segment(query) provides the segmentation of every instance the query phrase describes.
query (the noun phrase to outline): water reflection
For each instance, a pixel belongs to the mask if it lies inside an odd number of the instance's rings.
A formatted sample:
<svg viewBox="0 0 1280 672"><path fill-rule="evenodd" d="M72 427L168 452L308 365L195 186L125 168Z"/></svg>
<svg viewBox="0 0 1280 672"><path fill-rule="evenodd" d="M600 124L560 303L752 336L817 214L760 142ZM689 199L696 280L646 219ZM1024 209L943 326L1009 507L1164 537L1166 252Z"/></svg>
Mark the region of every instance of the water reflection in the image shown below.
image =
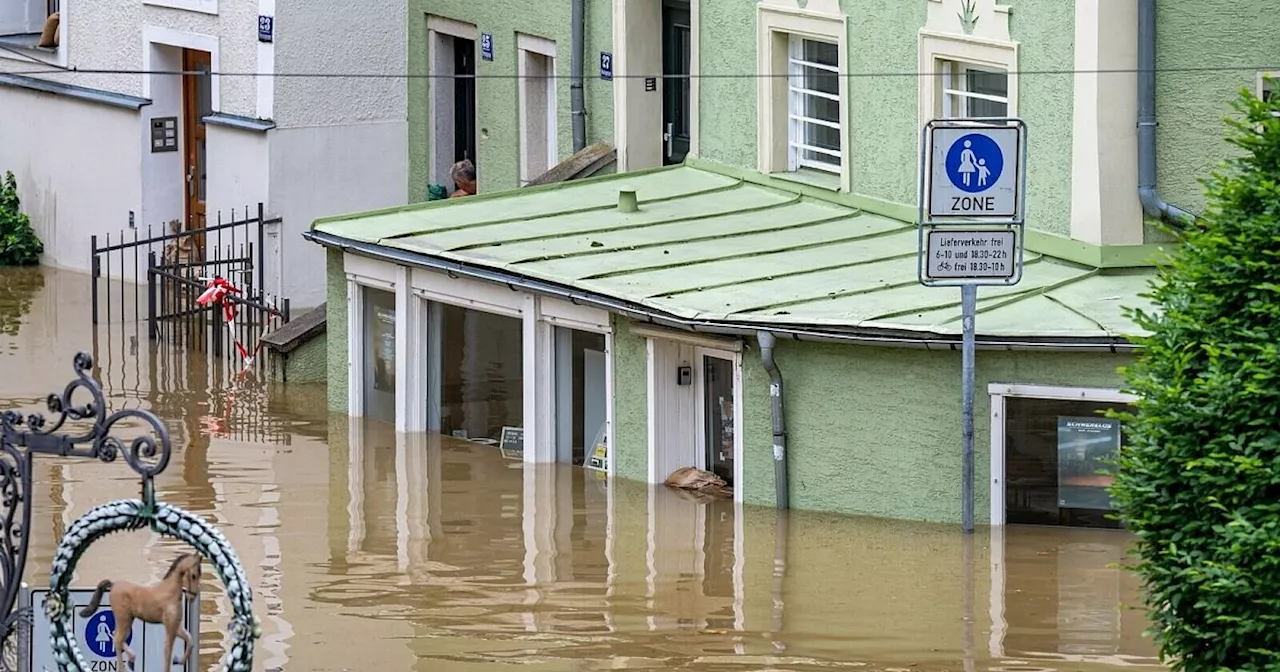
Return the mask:
<svg viewBox="0 0 1280 672"><path fill-rule="evenodd" d="M1136 579L1109 566L1122 560L1129 536L1117 530L1015 527L967 536L950 527L751 508L729 502L697 503L665 488L602 480L595 472L557 465L528 467L487 445L450 437L396 434L389 425L324 415L323 390L291 386L287 392L237 376L203 357L174 352L118 325L97 334L99 368L113 405L149 407L170 423L178 452L158 484L162 498L217 521L237 549L248 573L264 628L256 670L488 670L518 664L545 670L689 668L701 670L805 670L836 667L927 670L1097 670L1156 665L1141 612L1116 606L1138 603ZM43 285L21 310L0 296L0 312L20 326L0 336L0 405L29 407L67 381L70 358L89 335L86 278L43 269ZM46 582L52 552L65 527L97 502L136 495L136 480L124 466L41 459L38 464L29 582ZM156 581L181 546L140 532L106 538L85 555L76 584L91 584L100 578ZM226 644L219 633L230 611L210 572L200 641L202 669L214 667Z"/></svg>

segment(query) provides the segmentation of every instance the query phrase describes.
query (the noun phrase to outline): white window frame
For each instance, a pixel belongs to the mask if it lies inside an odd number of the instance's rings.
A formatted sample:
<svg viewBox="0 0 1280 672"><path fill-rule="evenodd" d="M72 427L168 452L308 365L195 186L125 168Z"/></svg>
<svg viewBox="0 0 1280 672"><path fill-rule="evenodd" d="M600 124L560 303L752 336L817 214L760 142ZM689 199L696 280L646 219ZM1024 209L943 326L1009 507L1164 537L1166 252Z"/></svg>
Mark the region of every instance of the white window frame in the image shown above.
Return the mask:
<svg viewBox="0 0 1280 672"><path fill-rule="evenodd" d="M788 63L789 67L788 92L789 115L788 122L788 173L806 168L841 175L843 171L843 158L847 145L842 124L805 116L803 103L806 97L816 97L840 102L842 96L798 87L791 79L800 75L806 67L832 72L839 76L840 71L839 62L834 66L803 59L803 44L807 41L838 45L838 43L797 34L790 34L788 38ZM804 129L807 124L823 125L841 131L840 150L830 150L804 143ZM813 152L836 157L840 162L836 164L802 158L805 152Z"/></svg>
<svg viewBox="0 0 1280 672"><path fill-rule="evenodd" d="M961 118L971 116L968 111L968 100L983 100L1003 104L1006 108L1005 116L1009 116L1010 100L1008 96L1003 97L973 92L966 90L966 75L970 71L1004 75L1007 81L1009 74L1005 69L973 64L967 62L948 60L939 61L941 75L940 88L940 98L942 107L941 118ZM960 110L955 109L957 102L964 102L966 109ZM960 82L959 88L952 88L953 82Z"/></svg>
<svg viewBox="0 0 1280 672"><path fill-rule="evenodd" d="M693 347L692 380L694 403L693 409L695 430L694 459L690 465L706 470L706 453L705 438L706 426L703 371L702 362L704 355L732 361L734 376L733 383L734 405L734 473L733 494L735 502L741 503L744 497L743 468L744 447L743 432L743 384L741 343L728 339L722 344L705 336L701 337L682 338L677 335L670 337L649 331L646 337L648 471L650 483L662 483L669 474L656 472L659 452L666 458L681 449L665 442L659 445L657 428L660 421L657 403L659 386L674 386L673 371L658 371L656 349L659 340L674 344ZM679 458L676 463L685 462Z"/></svg>
<svg viewBox="0 0 1280 672"><path fill-rule="evenodd" d="M519 122L519 157L522 186L539 176L528 171L530 149L528 134L529 122L536 115L546 116L547 132L547 144L546 151L549 169L558 164L558 132L557 123L558 101L558 88L556 43L552 40L525 34L517 33L517 75ZM548 59L551 77L548 83L547 94L547 109L542 111L529 109L525 53L540 55Z"/></svg>
<svg viewBox="0 0 1280 672"><path fill-rule="evenodd" d="M758 5L757 58L757 71L763 75L757 79L758 170L763 173L793 173L790 147L792 103L790 92L791 56L792 36L837 44L838 72L844 76L847 66L847 18L831 3L810 3L810 9L792 9L777 5ZM839 190L848 192L850 175L849 136L849 84L846 77L840 76L839 93L841 140L841 159L839 171Z"/></svg>
<svg viewBox="0 0 1280 672"><path fill-rule="evenodd" d="M930 120L944 115L944 81L941 76L947 63L987 70L1005 72L1007 76L1007 116L1014 117L1018 116L1019 80L1018 71L1019 43L957 35L921 29L919 33L918 67L920 72L935 75L918 77L918 116L921 127Z"/></svg>
<svg viewBox="0 0 1280 672"><path fill-rule="evenodd" d="M1256 94L1258 98L1263 99L1268 89L1271 91L1273 98L1280 102L1280 71L1264 71L1258 73ZM1280 117L1280 112L1272 112L1273 116Z"/></svg>
<svg viewBox="0 0 1280 672"><path fill-rule="evenodd" d="M219 10L219 4L218 0L142 0L142 4L147 6L160 7L187 11L211 15L217 15Z"/></svg>
<svg viewBox="0 0 1280 672"><path fill-rule="evenodd" d="M990 525L994 527L1006 525L1006 467L1007 447L1005 433L1005 400L1009 398L1022 398L1124 404L1131 404L1137 400L1136 396L1113 389L1025 384L992 383L987 387L990 399Z"/></svg>
<svg viewBox="0 0 1280 672"><path fill-rule="evenodd" d="M64 68L68 66L68 54L67 43L69 34L68 27L70 13L66 5L74 4L75 0L59 0L58 48L54 49L18 46L6 43L7 49L0 49L0 59L35 65L46 64Z"/></svg>

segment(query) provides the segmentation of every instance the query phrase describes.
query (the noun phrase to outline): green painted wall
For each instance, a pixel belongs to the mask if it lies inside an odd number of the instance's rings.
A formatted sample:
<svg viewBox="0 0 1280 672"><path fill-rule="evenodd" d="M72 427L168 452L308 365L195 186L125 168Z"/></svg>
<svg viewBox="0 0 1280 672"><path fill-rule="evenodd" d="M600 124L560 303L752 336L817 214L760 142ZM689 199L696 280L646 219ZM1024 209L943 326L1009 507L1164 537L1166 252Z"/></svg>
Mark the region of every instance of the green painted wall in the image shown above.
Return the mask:
<svg viewBox="0 0 1280 672"><path fill-rule="evenodd" d="M614 333L613 344L615 387L614 419L616 426L614 435L617 446L612 449L615 466L615 476L640 481L647 480L648 468L647 417L647 348L645 339L633 334L629 327L631 321L615 316L613 320Z"/></svg>
<svg viewBox="0 0 1280 672"><path fill-rule="evenodd" d="M792 508L940 522L960 522L960 354L901 348L870 348L847 345L784 341L774 350L784 381ZM978 352L976 412L976 517L981 522L989 518L990 407L986 389L991 382L1113 388L1123 385L1116 368L1129 362L1129 357L1089 353ZM625 319L615 321L615 360L616 476L640 481L647 478L646 367L644 339L632 335ZM755 343L749 340L743 354L744 428L744 498L748 504L775 505L769 380Z"/></svg>
<svg viewBox="0 0 1280 672"><path fill-rule="evenodd" d="M309 340L287 355L284 360L285 380L286 384L322 383L327 380L329 371L328 363L329 353L327 342L327 334L319 334Z"/></svg>
<svg viewBox="0 0 1280 672"><path fill-rule="evenodd" d="M430 133L427 27L429 13L476 25L478 31L492 33L494 42L494 61L481 61L477 42L477 168L480 191L504 190L519 187L519 146L516 33L524 33L556 42L557 103L559 111L557 122L560 160L572 155L572 130L570 112L571 3L548 3L535 0L507 0L503 2L440 2L436 0L410 0L409 7L408 60L410 73L417 76L409 80L409 101L410 201L424 201L428 182L446 180L448 176L429 175ZM587 1L584 69L588 143L613 140L612 83L599 78L599 52L612 50L612 10L610 1Z"/></svg>
<svg viewBox="0 0 1280 672"><path fill-rule="evenodd" d="M330 411L346 413L349 407L348 398L348 313L347 284L342 250L326 248L326 301L326 336L324 340L327 347L327 397Z"/></svg>
<svg viewBox="0 0 1280 672"><path fill-rule="evenodd" d="M918 31L925 24L926 6L923 2L883 3L870 10L847 0L841 2L848 17L848 47L850 80L851 122L845 137L852 161L853 192L906 205L915 203L919 129L917 78L910 75L918 70ZM1069 72L1074 66L1074 0L1010 0L1012 38L1020 43L1020 70L1037 72L1020 78L1019 112L1030 127L1028 177L1028 225L1063 235L1069 234L1072 139L1073 82L1071 74L1037 74L1045 72ZM703 0L700 6L701 71L700 120L700 153L703 158L749 169L757 167L756 80L748 76L756 71L756 5L730 0Z"/></svg>
<svg viewBox="0 0 1280 672"><path fill-rule="evenodd" d="M1204 208L1203 190L1198 180L1209 176L1222 159L1235 151L1224 142L1224 118L1233 113L1229 106L1243 86L1255 90L1258 73L1254 67L1280 68L1280 15L1273 0L1201 0L1197 2L1159 2L1158 6L1157 85L1159 125L1157 131L1158 187L1166 201L1198 213Z"/></svg>

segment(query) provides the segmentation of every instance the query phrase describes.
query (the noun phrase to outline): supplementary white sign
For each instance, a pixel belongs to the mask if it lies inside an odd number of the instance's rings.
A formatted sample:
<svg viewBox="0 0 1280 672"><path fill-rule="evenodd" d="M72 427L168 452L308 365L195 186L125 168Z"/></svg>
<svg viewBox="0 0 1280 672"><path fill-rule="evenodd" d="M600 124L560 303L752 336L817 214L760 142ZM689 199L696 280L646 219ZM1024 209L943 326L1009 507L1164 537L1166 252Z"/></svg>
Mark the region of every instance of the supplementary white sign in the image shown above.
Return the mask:
<svg viewBox="0 0 1280 672"><path fill-rule="evenodd" d="M951 217L976 219L1011 218L1017 216L1021 187L1021 166L1020 129L1014 126L966 127L931 127L929 134L930 189L927 196L929 217Z"/></svg>
<svg viewBox="0 0 1280 672"><path fill-rule="evenodd" d="M117 668L117 655L111 635L115 626L114 616L110 609L110 592L105 593L98 608L90 617L81 617L80 610L89 603L94 592L93 588L71 588L70 597L74 609L73 626L82 656L89 664L89 672L129 672ZM28 672L54 672L58 669L50 646L51 624L44 615L44 599L48 592L48 588L26 589L27 599L20 601L32 608L32 625L22 658ZM133 672L169 672L173 670L183 670L184 666L164 663L165 632L162 624L147 624L135 619L126 645L138 656ZM199 597L188 601L183 625L191 635L193 642L199 642ZM189 664L185 669L195 670L198 663L198 646L186 652L181 639L175 639L174 654L188 656Z"/></svg>
<svg viewBox="0 0 1280 672"><path fill-rule="evenodd" d="M1011 278L1015 275L1017 262L1016 233L1012 230L971 230L935 229L928 232L927 239L925 274L928 279L970 279Z"/></svg>

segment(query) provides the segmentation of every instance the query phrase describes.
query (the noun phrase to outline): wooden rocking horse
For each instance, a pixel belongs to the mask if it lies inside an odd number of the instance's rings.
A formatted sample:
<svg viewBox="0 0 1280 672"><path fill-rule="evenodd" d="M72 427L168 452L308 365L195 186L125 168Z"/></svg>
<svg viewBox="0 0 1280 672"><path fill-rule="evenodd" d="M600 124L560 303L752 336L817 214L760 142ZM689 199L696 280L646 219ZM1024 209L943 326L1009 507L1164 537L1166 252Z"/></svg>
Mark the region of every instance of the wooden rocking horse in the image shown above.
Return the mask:
<svg viewBox="0 0 1280 672"><path fill-rule="evenodd" d="M181 638L184 643L184 657L189 658L192 645L190 634L183 626L184 605L182 600L184 591L193 596L197 594L202 573L201 556L192 552L178 556L161 581L150 587L123 581L104 580L99 583L88 605L79 613L87 619L97 611L103 594L109 590L112 594L111 609L115 619L114 645L117 653L117 670L134 669L136 655L126 644L135 617L147 623L162 624L165 629L165 659L185 666L183 659L173 657L174 638ZM124 658L127 653L130 667L124 667Z"/></svg>

